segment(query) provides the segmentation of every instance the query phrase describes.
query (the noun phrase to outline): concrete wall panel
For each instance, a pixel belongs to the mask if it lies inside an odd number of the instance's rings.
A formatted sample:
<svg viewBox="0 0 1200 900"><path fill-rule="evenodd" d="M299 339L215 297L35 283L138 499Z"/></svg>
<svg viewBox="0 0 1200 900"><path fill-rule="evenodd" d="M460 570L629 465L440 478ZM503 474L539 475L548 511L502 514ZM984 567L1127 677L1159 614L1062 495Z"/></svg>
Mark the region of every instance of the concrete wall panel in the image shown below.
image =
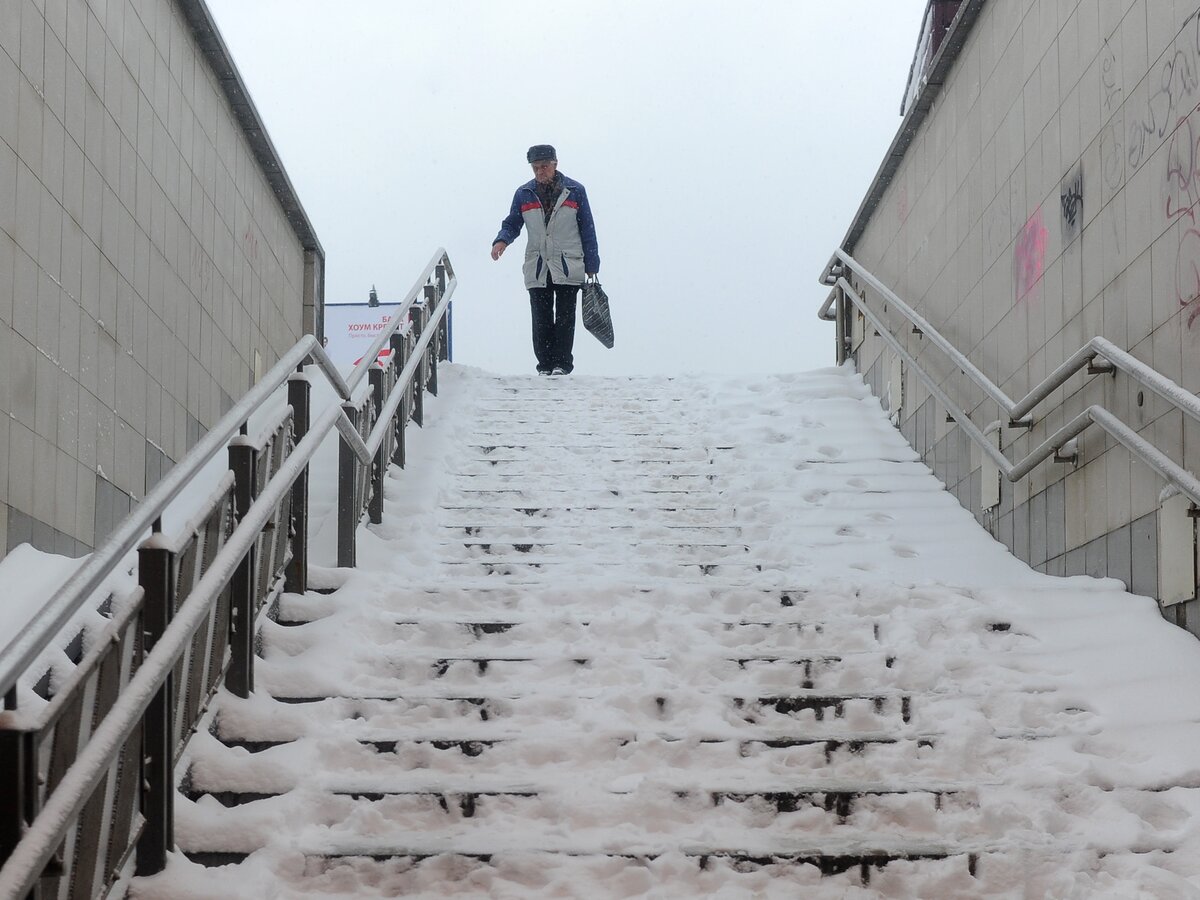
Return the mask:
<svg viewBox="0 0 1200 900"><path fill-rule="evenodd" d="M46 549L85 552L95 546L163 474L249 388L256 356L269 365L319 319L321 297L306 250L184 16L187 5L166 0L0 0L0 366L0 472L0 555L24 540Z"/></svg>
<svg viewBox="0 0 1200 900"><path fill-rule="evenodd" d="M1019 397L1091 337L1102 334L1193 392L1200 391L1200 170L1193 151L1200 139L1200 82L1185 73L1200 71L1200 2L1190 0L990 0L981 11L942 89L852 248L852 254L929 319L1010 395ZM1016 553L1050 574L1091 572L1116 576L1145 594L1158 590L1156 520L1162 481L1096 428L1081 437L1076 464L1045 462L1025 482L1003 485L996 514L982 511L978 492L961 494L965 505ZM1200 472L1200 431L1127 378L1078 374L1039 407L1033 430L1004 429L1004 448L1011 459L1019 459L1090 403L1101 403L1185 467ZM979 474L980 455L961 453L959 430L945 425L921 383L910 377L901 428L951 490ZM982 428L1001 416L997 405L947 367L939 353L894 320L894 332ZM884 380L887 351L868 329L855 357L877 394Z"/></svg>

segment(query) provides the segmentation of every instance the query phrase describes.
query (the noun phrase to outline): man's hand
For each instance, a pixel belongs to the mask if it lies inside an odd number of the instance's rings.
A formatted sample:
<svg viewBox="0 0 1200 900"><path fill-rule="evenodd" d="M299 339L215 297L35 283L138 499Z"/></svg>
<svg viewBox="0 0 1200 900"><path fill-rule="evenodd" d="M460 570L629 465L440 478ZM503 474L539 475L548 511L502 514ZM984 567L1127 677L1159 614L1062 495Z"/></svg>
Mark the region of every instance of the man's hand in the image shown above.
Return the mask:
<svg viewBox="0 0 1200 900"><path fill-rule="evenodd" d="M498 241L493 244L491 252L491 258L494 260L498 260L502 256L506 249L507 245L504 241Z"/></svg>

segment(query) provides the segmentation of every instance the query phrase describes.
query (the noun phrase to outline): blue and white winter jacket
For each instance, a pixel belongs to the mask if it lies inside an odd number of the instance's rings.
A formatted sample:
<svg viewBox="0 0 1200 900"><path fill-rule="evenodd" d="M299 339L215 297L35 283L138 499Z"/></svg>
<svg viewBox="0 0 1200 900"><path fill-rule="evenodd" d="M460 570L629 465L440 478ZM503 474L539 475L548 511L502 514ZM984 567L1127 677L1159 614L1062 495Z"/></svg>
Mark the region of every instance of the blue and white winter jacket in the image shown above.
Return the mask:
<svg viewBox="0 0 1200 900"><path fill-rule="evenodd" d="M547 223L536 188L536 180L532 180L518 188L514 196L511 209L493 243L500 242L511 245L525 226L528 230L523 272L527 289L546 286L548 273L556 284L571 285L584 283L586 273L599 273L600 262L594 222L584 186L560 173L562 181L562 189Z"/></svg>

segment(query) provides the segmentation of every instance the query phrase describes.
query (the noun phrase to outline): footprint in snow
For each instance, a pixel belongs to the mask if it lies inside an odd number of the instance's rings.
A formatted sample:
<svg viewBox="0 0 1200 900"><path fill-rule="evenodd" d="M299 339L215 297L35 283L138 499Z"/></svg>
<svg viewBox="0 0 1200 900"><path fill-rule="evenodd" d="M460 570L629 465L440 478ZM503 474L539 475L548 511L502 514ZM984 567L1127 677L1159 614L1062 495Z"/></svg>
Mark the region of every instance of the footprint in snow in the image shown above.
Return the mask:
<svg viewBox="0 0 1200 900"><path fill-rule="evenodd" d="M848 525L846 525L837 529L836 534L840 536L847 536L862 537L863 533L858 529Z"/></svg>
<svg viewBox="0 0 1200 900"><path fill-rule="evenodd" d="M916 557L920 554L913 548L901 545L894 545L891 549L895 556L902 558L912 558Z"/></svg>
<svg viewBox="0 0 1200 900"><path fill-rule="evenodd" d="M818 449L821 454L829 458L836 458L841 456L844 452L840 448L829 445L824 445L818 448Z"/></svg>
<svg viewBox="0 0 1200 900"><path fill-rule="evenodd" d="M873 521L879 523L884 523L894 521L894 517L885 513L877 512L869 515L869 518Z"/></svg>
<svg viewBox="0 0 1200 900"><path fill-rule="evenodd" d="M862 478L856 477L848 480L846 483L849 487L864 489L868 487L868 482Z"/></svg>

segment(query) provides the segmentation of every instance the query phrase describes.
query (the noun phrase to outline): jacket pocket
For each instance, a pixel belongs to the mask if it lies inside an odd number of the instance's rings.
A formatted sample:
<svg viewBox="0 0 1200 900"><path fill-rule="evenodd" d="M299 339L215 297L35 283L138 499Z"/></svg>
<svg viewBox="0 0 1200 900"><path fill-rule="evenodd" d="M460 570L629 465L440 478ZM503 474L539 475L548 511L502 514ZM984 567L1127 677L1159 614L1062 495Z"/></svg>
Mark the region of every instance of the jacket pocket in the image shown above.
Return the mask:
<svg viewBox="0 0 1200 900"><path fill-rule="evenodd" d="M533 254L525 258L523 266L523 275L527 285L535 283L543 279L543 276L545 264L540 254Z"/></svg>

